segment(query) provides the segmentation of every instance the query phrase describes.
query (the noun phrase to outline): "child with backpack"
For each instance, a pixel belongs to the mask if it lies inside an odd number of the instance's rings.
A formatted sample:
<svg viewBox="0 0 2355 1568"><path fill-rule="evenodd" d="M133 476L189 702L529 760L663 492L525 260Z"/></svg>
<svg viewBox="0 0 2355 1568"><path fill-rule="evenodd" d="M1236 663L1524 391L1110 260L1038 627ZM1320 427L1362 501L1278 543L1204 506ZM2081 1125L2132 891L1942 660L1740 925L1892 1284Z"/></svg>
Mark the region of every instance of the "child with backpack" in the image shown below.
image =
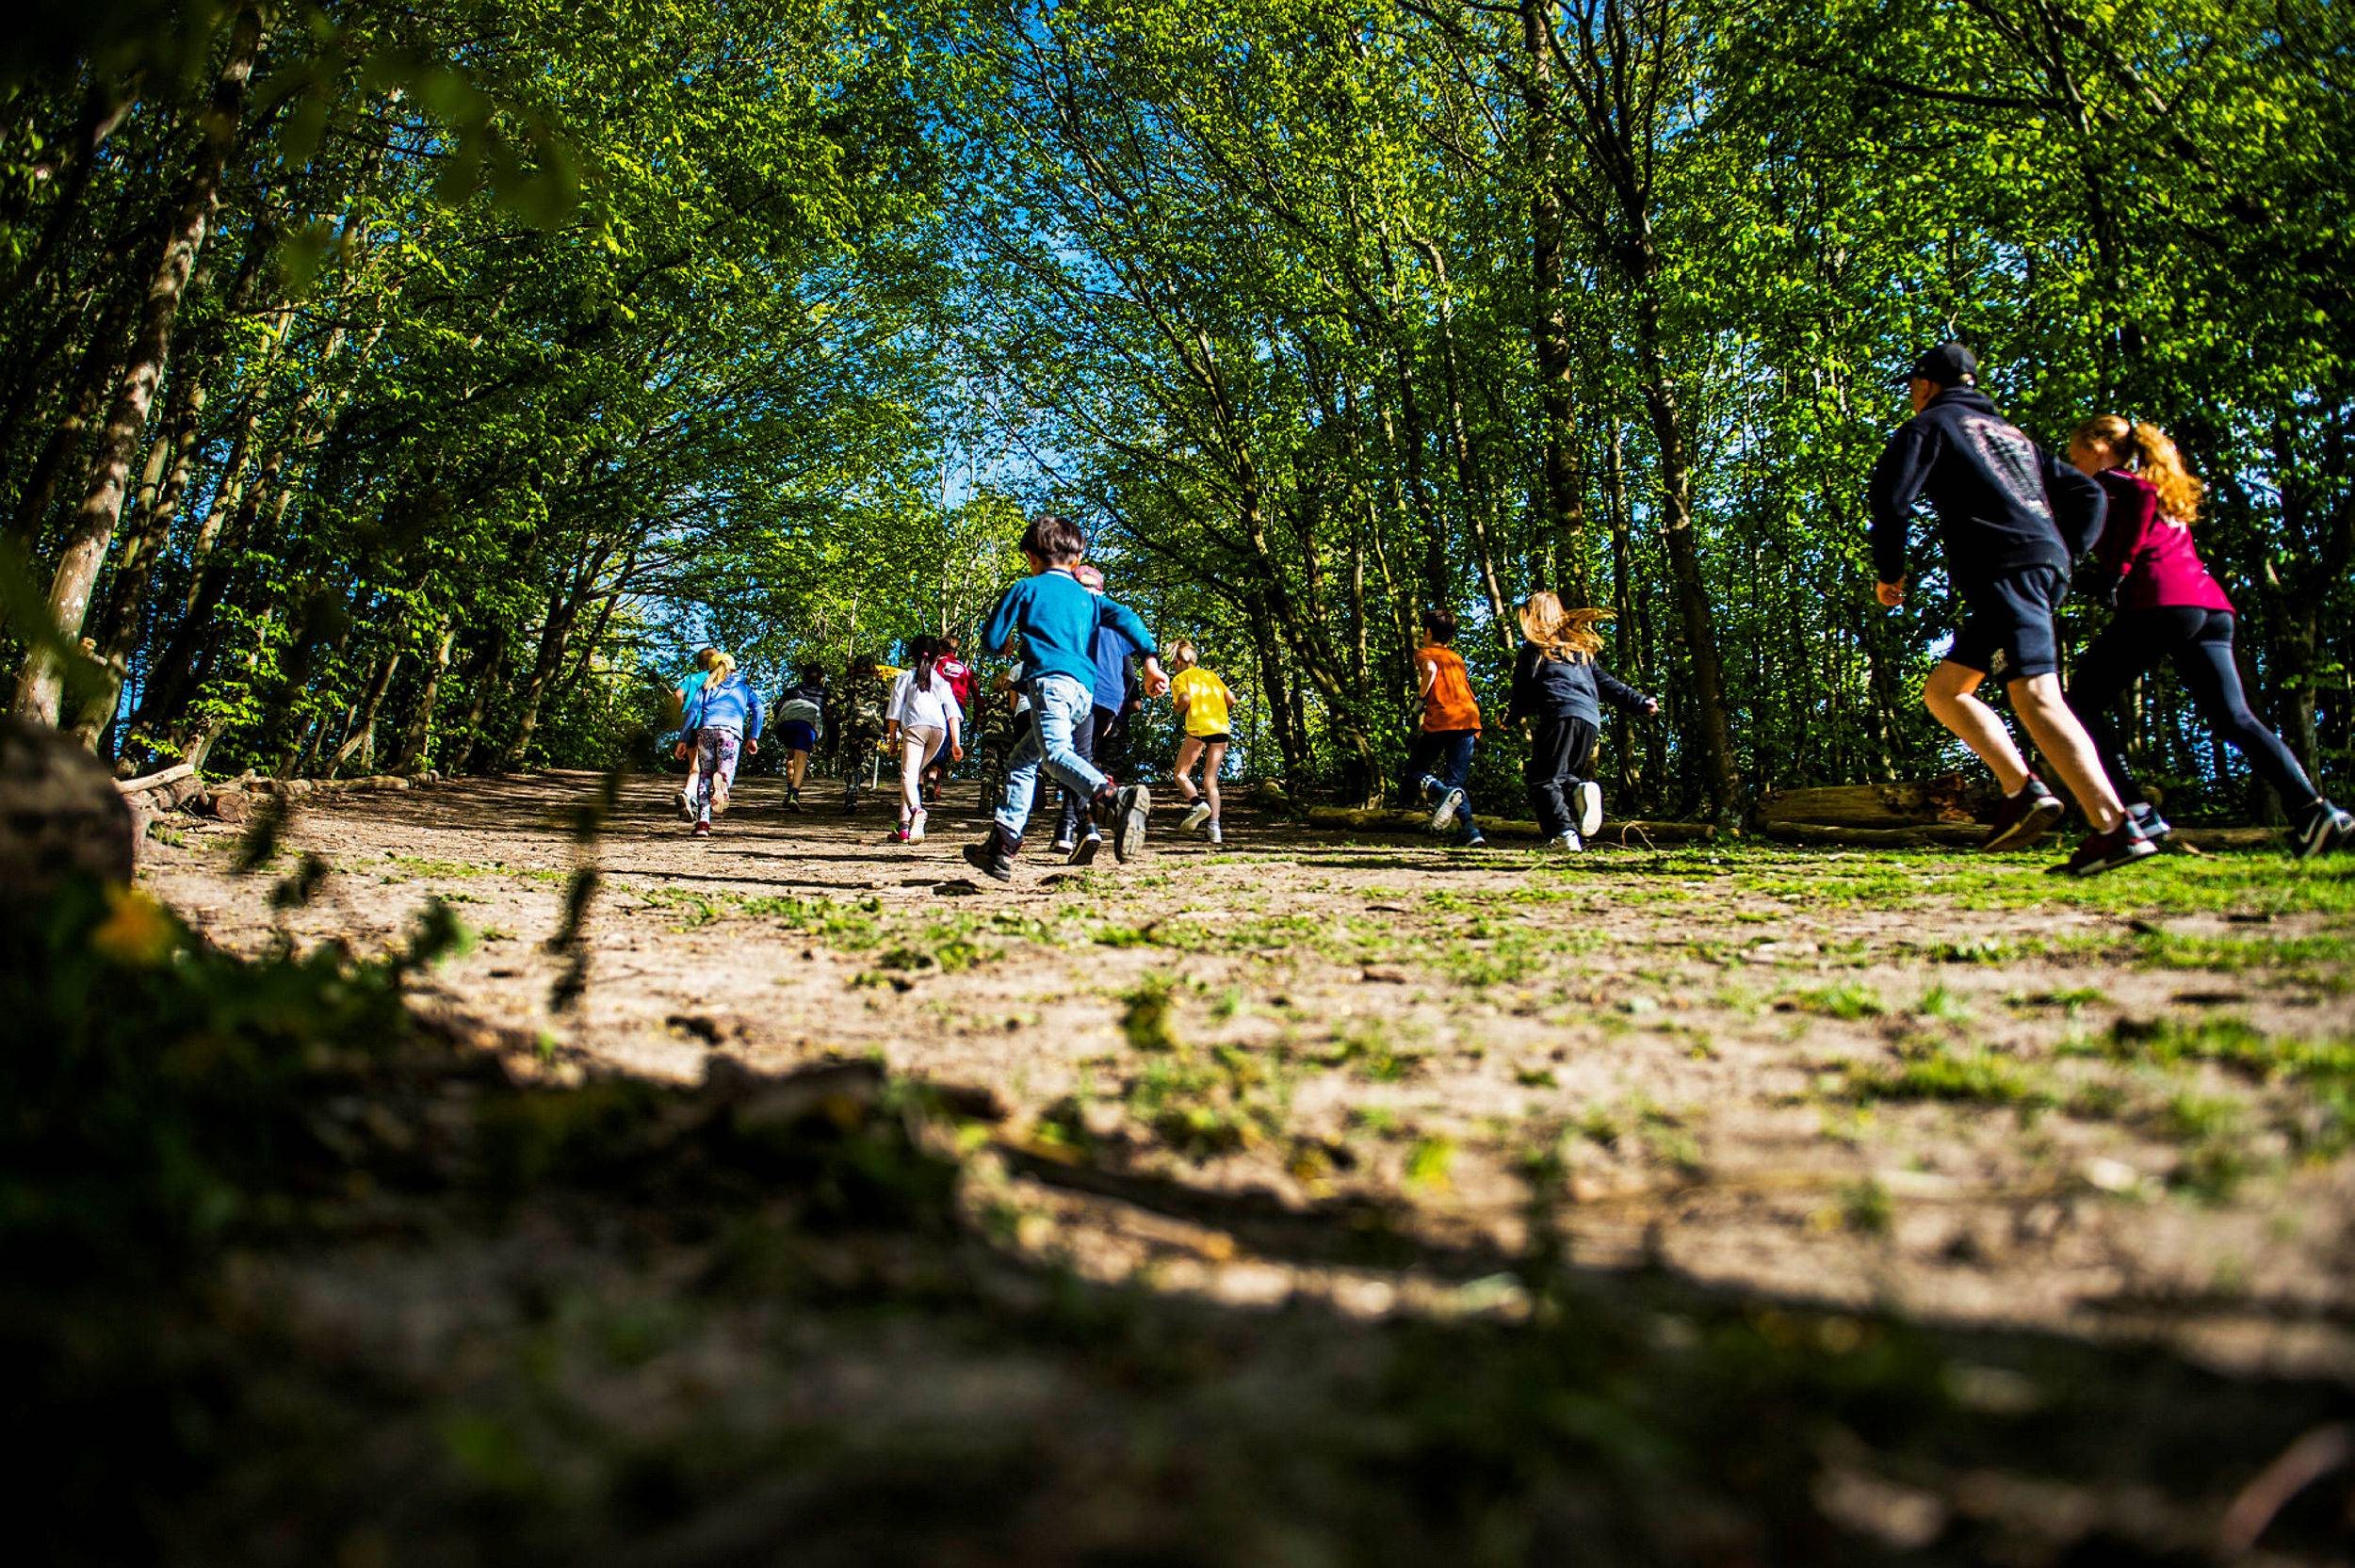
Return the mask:
<svg viewBox="0 0 2355 1568"><path fill-rule="evenodd" d="M924 843L928 820L924 787L925 773L944 749L953 761L964 755L960 734L963 714L954 687L939 669L942 645L931 637L921 637L912 645L913 664L895 680L885 712L886 742L898 742L901 759L901 811L897 840L915 846Z"/></svg>
<svg viewBox="0 0 2355 1568"><path fill-rule="evenodd" d="M1197 649L1191 639L1181 638L1171 646L1171 689L1180 731L1175 764L1176 785L1191 808L1179 824L1180 832L1202 832L1212 845L1223 843L1219 778L1231 739L1229 715L1236 699L1218 675L1199 666ZM1197 759L1203 768L1203 784L1198 792L1190 775Z"/></svg>
<svg viewBox="0 0 2355 1568"><path fill-rule="evenodd" d="M1125 863L1142 847L1150 805L1149 792L1141 785L1119 786L1076 752L1073 732L1092 715L1095 635L1099 626L1113 627L1145 658L1146 690L1156 696L1168 688L1148 631L1134 612L1108 598L1093 594L1073 575L1085 547L1078 526L1051 513L1032 520L1020 545L1032 574L1004 593L980 633L983 648L1008 651L1019 632L1024 658L1023 679L1031 712L1018 734L1002 798L987 840L964 851L972 865L997 881L1010 881L1031 814L1042 765L1061 784L1082 792L1094 812L1111 819L1115 856Z"/></svg>
<svg viewBox="0 0 2355 1568"><path fill-rule="evenodd" d="M1468 787L1471 760L1483 725L1463 658L1451 647L1458 626L1456 615L1446 607L1432 607L1421 615L1425 642L1414 655L1419 694L1422 708L1420 730L1410 752L1408 768L1424 801L1435 805L1430 824L1433 833L1443 833L1460 822L1459 846L1479 849L1486 844L1473 818Z"/></svg>
<svg viewBox="0 0 2355 1568"><path fill-rule="evenodd" d="M714 655L706 678L689 700L684 716L685 731L677 754L686 758L691 751L694 768L687 809L694 837L709 837L714 811L723 814L740 754L755 754L762 725L761 701L752 685L738 673L734 657L723 652Z"/></svg>
<svg viewBox="0 0 2355 1568"><path fill-rule="evenodd" d="M1590 608L1567 609L1554 593L1533 593L1518 616L1525 637L1516 659L1507 724L1526 721L1532 728L1532 750L1523 773L1537 821L1551 845L1561 852L1578 852L1602 823L1602 795L1599 784L1579 775L1598 742L1603 701L1629 714L1658 714L1659 701L1625 684L1598 662L1602 640L1596 627L1609 613Z"/></svg>
<svg viewBox="0 0 2355 1568"><path fill-rule="evenodd" d="M787 750L785 811L802 813L801 792L812 754L816 752L823 728L827 693L824 671L813 663L799 668L797 683L781 693L775 711L776 725Z"/></svg>

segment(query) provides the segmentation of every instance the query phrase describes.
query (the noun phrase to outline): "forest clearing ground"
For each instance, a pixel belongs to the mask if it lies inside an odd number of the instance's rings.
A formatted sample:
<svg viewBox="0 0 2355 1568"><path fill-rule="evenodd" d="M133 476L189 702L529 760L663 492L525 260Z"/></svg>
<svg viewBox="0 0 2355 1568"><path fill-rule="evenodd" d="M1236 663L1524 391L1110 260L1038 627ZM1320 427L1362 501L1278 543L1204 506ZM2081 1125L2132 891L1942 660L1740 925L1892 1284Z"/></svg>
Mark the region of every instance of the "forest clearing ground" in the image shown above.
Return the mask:
<svg viewBox="0 0 2355 1568"><path fill-rule="evenodd" d="M1892 1309L1925 1321L2158 1339L2231 1370L2355 1379L2355 861L2298 865L2275 853L2178 857L2085 884L2043 877L2041 856L1804 851L1752 845L1592 851L1576 861L1401 840L1334 842L1282 819L1231 808L1223 849L1176 835L1166 808L1144 860L1075 875L1038 854L1011 889L974 884L957 852L982 823L971 784L954 785L921 849L887 843L888 800L846 819L822 784L807 815L785 816L773 780L747 780L715 838L690 840L670 810L670 781L635 778L601 842L588 995L576 1014L551 1014L552 932L575 850L561 818L594 784L574 773L306 801L285 840L334 866L321 896L291 916L272 913L268 879L230 875L231 834L199 828L152 850L143 880L217 941L258 950L283 918L299 941L340 936L363 950L396 941L430 896L448 901L477 939L433 982L463 1011L549 1040L553 1075L593 1066L691 1082L717 1049L761 1072L873 1055L905 1076L991 1091L1002 1104L1008 1235L1088 1273L1255 1302L1304 1290L1369 1309L1411 1298L1415 1282L1378 1270L1366 1217L1489 1271L1526 1250L1533 1194L1543 1200L1574 1266L1648 1265L1701 1285L1817 1305Z"/></svg>

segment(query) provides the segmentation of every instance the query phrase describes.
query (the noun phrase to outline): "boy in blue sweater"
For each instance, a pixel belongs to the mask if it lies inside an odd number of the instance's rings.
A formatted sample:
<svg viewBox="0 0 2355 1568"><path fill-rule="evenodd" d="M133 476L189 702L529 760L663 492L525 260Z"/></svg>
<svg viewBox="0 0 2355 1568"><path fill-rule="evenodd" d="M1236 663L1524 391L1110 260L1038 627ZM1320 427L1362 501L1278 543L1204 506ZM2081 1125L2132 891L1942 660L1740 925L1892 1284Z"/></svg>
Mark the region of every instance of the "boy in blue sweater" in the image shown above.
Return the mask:
<svg viewBox="0 0 2355 1568"><path fill-rule="evenodd" d="M1113 823L1114 855L1125 863L1143 845L1150 796L1142 785L1118 786L1075 748L1075 730L1091 721L1096 632L1108 627L1143 655L1145 691L1157 697L1169 687L1147 628L1131 610L1083 587L1073 574L1085 546L1077 525L1050 513L1032 520L1020 544L1032 574L1006 591L980 631L984 650L1006 654L1018 634L1024 652L1022 686L1031 711L1019 724L999 806L988 839L964 850L968 862L997 881L1010 881L1034 800L1040 768L1091 802L1092 810Z"/></svg>

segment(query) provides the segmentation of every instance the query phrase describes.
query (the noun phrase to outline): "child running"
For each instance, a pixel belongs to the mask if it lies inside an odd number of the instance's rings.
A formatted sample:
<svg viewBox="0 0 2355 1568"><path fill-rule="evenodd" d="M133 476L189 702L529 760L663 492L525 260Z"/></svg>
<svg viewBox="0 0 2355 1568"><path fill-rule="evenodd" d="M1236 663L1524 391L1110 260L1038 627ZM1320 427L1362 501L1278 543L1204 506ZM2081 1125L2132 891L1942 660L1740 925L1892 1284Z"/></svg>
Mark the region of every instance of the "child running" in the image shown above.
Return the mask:
<svg viewBox="0 0 2355 1568"><path fill-rule="evenodd" d="M1095 633L1090 713L1086 722L1074 727L1073 749L1101 771L1109 771L1111 752L1106 741L1124 712L1127 664L1133 652L1121 633L1107 625L1099 625ZM1090 816L1088 800L1067 787L1061 792L1063 803L1052 851L1065 855L1072 865L1089 865L1103 844L1100 831ZM1101 570L1084 562L1074 569L1074 577L1092 593L1100 597L1106 590Z"/></svg>
<svg viewBox="0 0 2355 1568"><path fill-rule="evenodd" d="M787 783L784 809L794 814L804 811L801 793L810 761L822 733L827 694L824 670L814 663L799 667L797 682L780 696L775 713L778 731L787 749Z"/></svg>
<svg viewBox="0 0 2355 1568"><path fill-rule="evenodd" d="M677 754L684 756L692 734L685 725L685 710L707 677L713 660L720 651L714 646L706 646L696 653L690 671L681 678L671 693L680 727ZM675 802L683 817L690 816L690 792L692 782L692 769L675 792Z"/></svg>
<svg viewBox="0 0 2355 1568"><path fill-rule="evenodd" d="M1421 613L1424 644L1414 655L1419 695L1422 703L1421 729L1409 755L1409 769L1426 804L1436 801L1430 830L1440 834L1461 822L1460 845L1469 849L1486 845L1472 816L1468 784L1473 752L1483 727L1463 658L1451 646L1457 630L1457 617L1446 607L1434 607Z"/></svg>
<svg viewBox="0 0 2355 1568"><path fill-rule="evenodd" d="M924 795L924 777L934 757L945 750L953 760L963 758L961 739L962 709L949 678L938 671L942 645L931 637L919 637L912 646L913 665L895 681L885 711L886 741L897 741L901 762L901 793L900 824L895 836L900 842L919 846L925 840L928 816Z"/></svg>
<svg viewBox="0 0 2355 1568"><path fill-rule="evenodd" d="M1620 681L1597 661L1602 641L1596 626L1609 612L1587 608L1567 610L1554 593L1532 594L1518 615L1525 637L1516 659L1507 725L1525 720L1533 725L1532 750L1523 773L1536 818L1551 844L1561 852L1580 852L1603 819L1600 785L1577 776L1598 742L1603 701L1629 714L1657 715L1660 702Z"/></svg>
<svg viewBox="0 0 2355 1568"><path fill-rule="evenodd" d="M1096 812L1111 816L1115 856L1126 863L1143 844L1150 804L1149 792L1141 785L1119 786L1074 750L1073 731L1091 718L1094 638L1098 626L1113 626L1145 659L1146 691L1157 696L1168 688L1148 631L1135 613L1113 600L1092 594L1073 575L1085 548L1079 528L1065 519L1048 513L1031 521L1020 544L1032 574L1007 590L980 633L983 648L1010 652L1015 633L1020 633L1031 714L1018 733L1001 801L986 841L965 849L966 859L995 881L1010 881L1031 810L1042 764L1059 782L1081 791Z"/></svg>
<svg viewBox="0 0 2355 1568"><path fill-rule="evenodd" d="M1199 666L1197 650L1193 640L1181 638L1172 644L1170 687L1181 733L1176 753L1176 785L1190 806L1179 825L1181 832L1202 831L1211 845L1223 843L1219 778L1230 741L1229 714L1236 699L1218 675ZM1203 784L1198 793L1190 776L1197 758L1203 767Z"/></svg>
<svg viewBox="0 0 2355 1568"><path fill-rule="evenodd" d="M960 646L956 637L945 635L936 639L939 655L935 664L936 671L949 684L958 705L969 722L974 713L975 671L960 656ZM936 756L926 774L926 796L928 803L937 804L950 765ZM963 760L961 752L948 761Z"/></svg>
<svg viewBox="0 0 2355 1568"><path fill-rule="evenodd" d="M1869 477L1871 543L1881 606L1894 609L1906 597L1908 514L1925 497L1938 515L1948 575L1967 609L1948 654L1925 683L1925 706L1994 772L2006 795L1983 849L1999 849L2034 843L2057 826L2063 805L2029 768L2000 718L1975 694L1981 682L1994 673L2030 736L2082 809L2092 831L2058 871L2091 876L2149 857L2157 850L2116 795L2090 737L2061 695L2055 620L2072 559L2100 535L2106 502L2100 485L2049 455L2002 416L1975 384L1976 356L1961 343L1947 342L1924 353L1911 368L1908 388L1915 416L1894 432Z"/></svg>
<svg viewBox="0 0 2355 1568"><path fill-rule="evenodd" d="M693 773L688 805L694 837L709 837L714 812L724 814L740 754L756 754L763 716L759 697L749 682L737 673L733 656L716 652L706 678L690 700L685 717L685 736L692 736ZM684 736L676 753L684 759L690 752Z"/></svg>
<svg viewBox="0 0 2355 1568"><path fill-rule="evenodd" d="M2162 659L2168 660L2217 738L2233 745L2293 814L2292 850L2301 860L2355 843L2355 818L2325 798L2279 736L2260 722L2248 704L2233 655L2234 615L2231 602L2203 565L2189 533L2204 497L2204 484L2186 470L2174 445L2161 428L2104 414L2083 421L2072 436L2069 461L2102 485L2109 499L2106 525L2094 552L2100 579L2118 613L2081 656L2067 699L2094 737L2103 767L2148 838L2163 842L2172 831L2129 771L2112 709L2132 684Z"/></svg>

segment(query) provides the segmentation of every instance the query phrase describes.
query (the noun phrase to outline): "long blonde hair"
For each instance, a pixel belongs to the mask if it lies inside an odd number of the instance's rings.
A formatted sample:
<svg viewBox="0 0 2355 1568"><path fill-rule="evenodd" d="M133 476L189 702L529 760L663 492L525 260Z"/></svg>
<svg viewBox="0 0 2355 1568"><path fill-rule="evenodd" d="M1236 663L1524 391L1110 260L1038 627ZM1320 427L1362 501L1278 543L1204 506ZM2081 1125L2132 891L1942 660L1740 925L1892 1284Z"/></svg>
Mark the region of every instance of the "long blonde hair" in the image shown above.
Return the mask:
<svg viewBox="0 0 2355 1568"><path fill-rule="evenodd" d="M2162 513L2171 521L2185 525L2195 521L2205 497L2205 484L2188 471L2174 443L2162 428L2149 422L2129 422L2114 413L2087 417L2074 430L2071 441L2101 445L2116 451L2120 460L2152 485L2157 493Z"/></svg>
<svg viewBox="0 0 2355 1568"><path fill-rule="evenodd" d="M1549 659L1580 662L1593 659L1600 652L1603 641L1597 628L1600 622L1612 618L1612 612L1589 608L1567 609L1555 593L1542 590L1533 594L1520 608L1518 619L1525 637Z"/></svg>

